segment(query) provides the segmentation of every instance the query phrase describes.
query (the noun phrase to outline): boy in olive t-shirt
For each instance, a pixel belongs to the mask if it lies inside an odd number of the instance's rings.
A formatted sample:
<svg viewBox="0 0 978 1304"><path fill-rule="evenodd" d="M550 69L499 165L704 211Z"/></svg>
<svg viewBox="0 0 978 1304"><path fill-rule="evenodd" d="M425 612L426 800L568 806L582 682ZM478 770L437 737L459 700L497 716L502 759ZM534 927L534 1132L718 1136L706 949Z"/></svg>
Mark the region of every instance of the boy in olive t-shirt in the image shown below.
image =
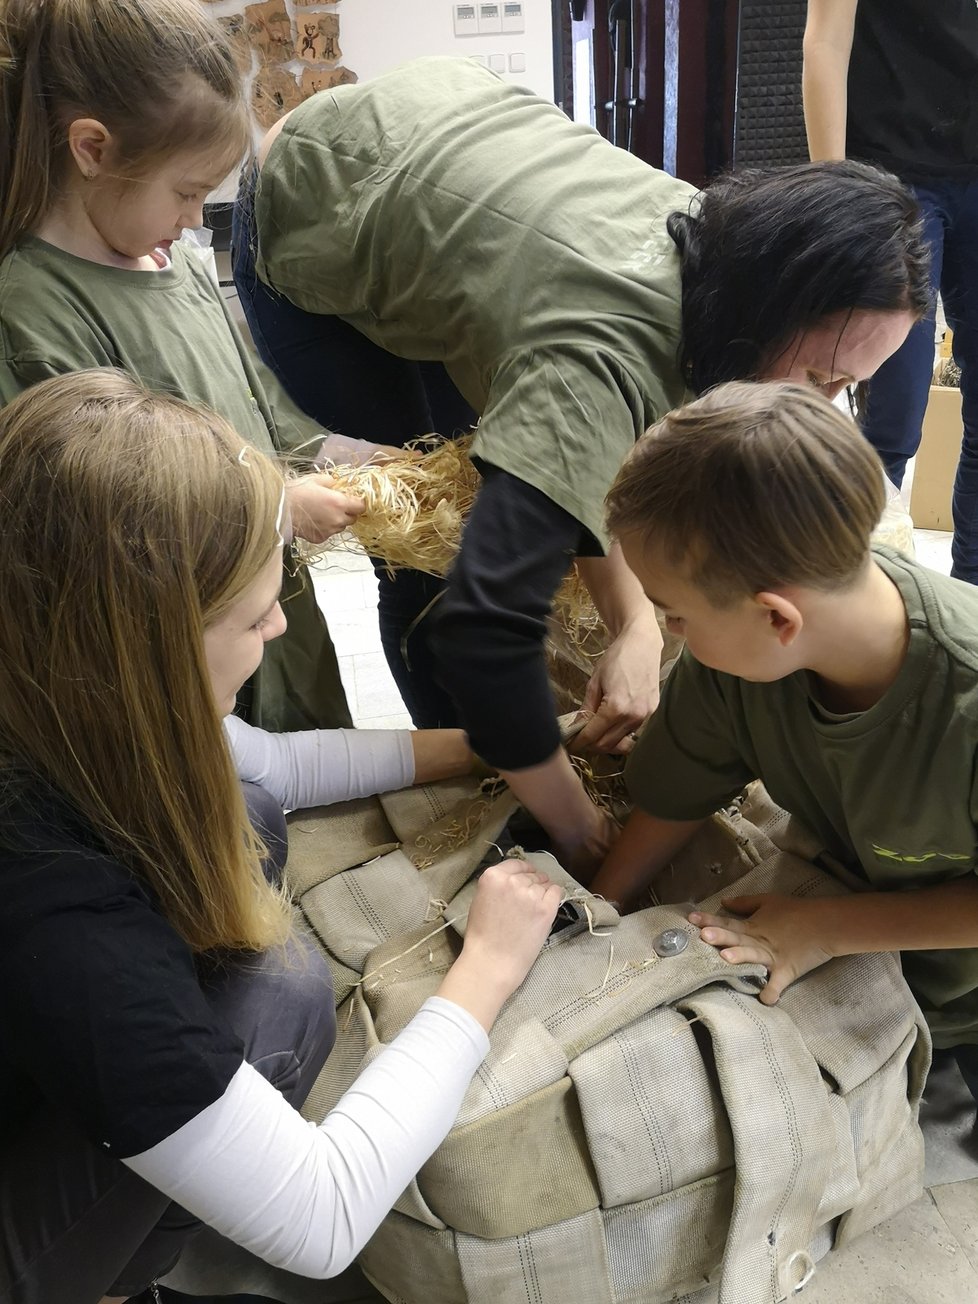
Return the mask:
<svg viewBox="0 0 978 1304"><path fill-rule="evenodd" d="M667 417L639 442L608 495L609 525L646 592L687 643L625 772L636 809L591 887L627 907L711 814L759 777L777 802L804 822L830 853L867 882L866 894L802 900L769 894L725 901L730 916L689 915L726 961L763 963L770 975L759 999L773 1005L789 983L836 955L897 950L939 1047L954 1048L968 1084L978 1099L978 775L978 589L934 573L890 550L869 548L885 499L878 457L845 416L814 391L786 384L730 384Z"/></svg>

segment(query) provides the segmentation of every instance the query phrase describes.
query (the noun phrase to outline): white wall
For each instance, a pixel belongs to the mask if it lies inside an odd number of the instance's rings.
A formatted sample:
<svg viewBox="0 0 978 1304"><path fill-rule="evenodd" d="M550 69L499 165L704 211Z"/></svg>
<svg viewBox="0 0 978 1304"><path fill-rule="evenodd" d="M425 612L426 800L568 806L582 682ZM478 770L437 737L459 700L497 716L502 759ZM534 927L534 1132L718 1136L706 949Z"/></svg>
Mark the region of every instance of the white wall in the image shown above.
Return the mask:
<svg viewBox="0 0 978 1304"><path fill-rule="evenodd" d="M455 37L452 0L347 0L336 4L323 3L303 12L331 12L339 15L342 64L356 73L361 81L372 77L404 61L427 54L470 56L506 55L524 54L526 64L525 73L505 75L549 98L553 98L553 69L551 0L524 0L525 32ZM219 17L243 12L248 0L214 0L206 8ZM286 0L286 7L295 16L294 4Z"/></svg>
<svg viewBox="0 0 978 1304"><path fill-rule="evenodd" d="M339 43L342 53L340 64L354 72L362 82L410 59L426 55L480 56L488 61L492 55L502 60L506 79L529 87L547 98L554 98L551 0L523 0L525 31L521 33L480 34L456 38L454 31L452 0L345 0L338 4L323 3L304 7L299 13L327 12L339 14ZM210 0L206 7L213 15L224 16L243 12L248 0ZM212 201L233 199L236 189L236 178L232 176L210 197ZM510 56L523 55L525 71L509 72ZM291 0L284 0L291 15L297 14ZM289 67L298 73L303 67L295 61Z"/></svg>
<svg viewBox="0 0 978 1304"><path fill-rule="evenodd" d="M553 68L551 0L524 0L525 32L455 37L452 0L345 0L336 9L340 16L340 40L346 64L364 80L408 59L427 54L470 56L506 55L524 54L525 73L506 73L507 78L529 87L545 97L553 98Z"/></svg>

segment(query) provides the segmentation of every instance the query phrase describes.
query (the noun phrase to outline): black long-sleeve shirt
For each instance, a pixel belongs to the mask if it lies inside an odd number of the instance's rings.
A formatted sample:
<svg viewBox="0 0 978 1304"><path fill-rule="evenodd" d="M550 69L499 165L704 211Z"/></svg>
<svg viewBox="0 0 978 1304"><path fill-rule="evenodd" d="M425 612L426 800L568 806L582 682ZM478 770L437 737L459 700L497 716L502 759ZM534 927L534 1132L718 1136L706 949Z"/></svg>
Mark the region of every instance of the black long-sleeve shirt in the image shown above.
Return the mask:
<svg viewBox="0 0 978 1304"><path fill-rule="evenodd" d="M465 528L460 552L450 575L446 594L433 614L432 645L438 658L441 681L455 701L475 751L493 766L516 770L540 764L553 754L560 742L553 696L549 685L544 652L546 623L555 593L575 556L599 552L589 531L543 493L507 472L483 465L484 480Z"/></svg>

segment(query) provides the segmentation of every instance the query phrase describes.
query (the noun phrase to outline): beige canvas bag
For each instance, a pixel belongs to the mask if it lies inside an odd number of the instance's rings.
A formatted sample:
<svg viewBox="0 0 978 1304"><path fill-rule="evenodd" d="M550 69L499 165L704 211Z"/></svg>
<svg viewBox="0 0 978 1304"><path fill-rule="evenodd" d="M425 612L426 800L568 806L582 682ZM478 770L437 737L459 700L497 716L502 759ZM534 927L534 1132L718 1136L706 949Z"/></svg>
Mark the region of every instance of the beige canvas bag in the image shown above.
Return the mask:
<svg viewBox="0 0 978 1304"><path fill-rule="evenodd" d="M730 967L686 923L684 907L659 905L621 919L609 904L589 896L544 855L539 865L567 884L569 924L552 936L521 990L507 1004L492 1034L491 1047L449 1136L401 1198L361 1256L362 1267L385 1297L401 1304L657 1304L676 1300L771 1304L791 1296L831 1245L843 1245L914 1199L922 1186L922 1142L915 1118L930 1054L925 1027L892 955L836 959L796 983L772 1009L755 999L763 974L753 966ZM459 948L477 865L516 807L511 795L458 780L300 815L291 820L289 872L295 892L333 967L338 1009L338 1040L304 1112L317 1121L436 988ZM716 816L659 885L670 898L719 906L718 892L735 882L740 893L774 890L808 897L848 890L812 861L818 850L756 786L746 802Z"/></svg>

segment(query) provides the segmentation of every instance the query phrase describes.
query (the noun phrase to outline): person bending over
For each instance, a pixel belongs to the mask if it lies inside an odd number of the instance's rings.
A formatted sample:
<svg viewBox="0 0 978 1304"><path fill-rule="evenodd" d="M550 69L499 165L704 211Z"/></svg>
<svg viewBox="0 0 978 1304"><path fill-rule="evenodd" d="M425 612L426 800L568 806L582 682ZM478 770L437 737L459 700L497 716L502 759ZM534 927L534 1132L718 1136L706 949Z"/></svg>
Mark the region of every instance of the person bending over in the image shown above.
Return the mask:
<svg viewBox="0 0 978 1304"><path fill-rule="evenodd" d="M273 127L239 199L235 243L236 282L258 346L285 386L318 419L345 434L400 440L430 430L434 407L425 398L417 360L435 366L480 419L472 451L484 478L442 599L433 581L381 580L381 624L386 654L417 725L459 724L545 828L564 864L575 871L595 867L607 850L612 829L588 800L560 743L544 655L545 624L556 588L575 558L611 635L588 689L581 745L623 751L659 696L656 616L605 530L602 501L625 455L645 428L688 397L724 380L791 377L831 393L873 374L928 306L927 260L914 198L894 177L869 166L848 162L733 175L696 195L692 187L613 147L550 103L464 59L424 59L364 83L317 94ZM434 427L452 435L456 413Z"/></svg>

